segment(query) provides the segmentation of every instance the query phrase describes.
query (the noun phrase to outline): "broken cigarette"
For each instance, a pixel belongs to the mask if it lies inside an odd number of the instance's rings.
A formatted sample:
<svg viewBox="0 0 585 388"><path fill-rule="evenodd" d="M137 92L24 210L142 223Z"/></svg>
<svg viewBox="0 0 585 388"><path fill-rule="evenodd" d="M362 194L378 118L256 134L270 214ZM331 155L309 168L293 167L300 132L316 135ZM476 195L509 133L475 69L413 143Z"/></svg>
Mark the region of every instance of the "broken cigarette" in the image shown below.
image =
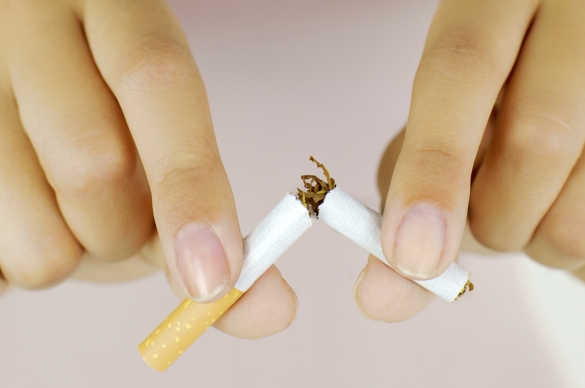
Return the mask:
<svg viewBox="0 0 585 388"><path fill-rule="evenodd" d="M139 350L145 362L158 371L164 371L201 335L235 303L270 266L303 234L313 225L315 216L353 241L387 264L381 248L380 231L382 216L336 186L335 181L324 166L311 157L318 167L323 170L326 180L322 180L315 175L302 175L305 191L299 189L296 196L288 194L244 240L244 259L242 271L239 279L232 290L221 299L215 302L204 304L185 299L153 333L139 345ZM454 263L443 274L434 279L415 282L447 301L452 302L464 293L466 289L472 290L473 286L469 281L469 273Z"/></svg>
<svg viewBox="0 0 585 388"><path fill-rule="evenodd" d="M235 303L272 264L302 235L314 224L314 219L307 210L294 195L288 194L244 240L244 259L242 271L239 279L232 290L220 300L212 303L198 303L186 298L154 332L139 345L139 349L144 361L154 369L160 371L164 371L201 335Z"/></svg>
<svg viewBox="0 0 585 388"><path fill-rule="evenodd" d="M306 191L298 189L298 197L308 210L315 214L322 221L366 250L386 264L388 263L383 253L380 240L382 216L352 196L340 189L325 167L311 156L310 158L324 173L326 181L314 175L305 175L301 177ZM437 277L429 280L415 280L415 282L448 302L452 302L464 293L466 289L473 290L473 284L469 281L470 273L453 262L444 273Z"/></svg>
<svg viewBox="0 0 585 388"><path fill-rule="evenodd" d="M382 216L338 187L328 192L319 208L319 219L369 252L384 263L388 265L383 253L380 240ZM452 263L444 273L437 277L429 280L415 280L415 282L448 302L452 302L465 292L466 288L473 289L473 285L469 281L470 274L456 263Z"/></svg>

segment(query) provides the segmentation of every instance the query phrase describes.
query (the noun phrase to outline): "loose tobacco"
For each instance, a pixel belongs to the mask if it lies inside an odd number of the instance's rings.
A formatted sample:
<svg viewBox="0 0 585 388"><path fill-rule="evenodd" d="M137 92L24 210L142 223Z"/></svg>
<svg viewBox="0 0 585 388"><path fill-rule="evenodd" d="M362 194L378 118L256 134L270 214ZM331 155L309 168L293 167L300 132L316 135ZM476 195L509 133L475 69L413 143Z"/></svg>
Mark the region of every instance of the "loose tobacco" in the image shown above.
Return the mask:
<svg viewBox="0 0 585 388"><path fill-rule="evenodd" d="M326 182L315 175L301 175L305 189L306 190L298 189L298 198L306 208L317 216L319 212L319 207L323 202L328 192L334 189L336 186L335 180L331 177L329 172L325 166L319 162L312 156L310 156L309 160L316 163L317 167L323 170L326 180Z"/></svg>
<svg viewBox="0 0 585 388"><path fill-rule="evenodd" d="M472 282L468 280L464 286L463 288L455 299L456 300L460 297L466 293L466 291L473 291L475 287L474 286Z"/></svg>

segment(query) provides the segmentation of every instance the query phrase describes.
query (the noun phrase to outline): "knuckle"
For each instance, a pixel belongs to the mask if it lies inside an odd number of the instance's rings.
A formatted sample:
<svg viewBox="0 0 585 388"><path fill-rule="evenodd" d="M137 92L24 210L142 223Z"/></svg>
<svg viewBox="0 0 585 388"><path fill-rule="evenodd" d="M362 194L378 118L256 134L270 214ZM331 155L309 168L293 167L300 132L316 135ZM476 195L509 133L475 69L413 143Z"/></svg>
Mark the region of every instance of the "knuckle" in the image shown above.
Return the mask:
<svg viewBox="0 0 585 388"><path fill-rule="evenodd" d="M222 168L222 163L216 150L215 147L198 147L195 150L193 144L185 149L179 150L170 155L165 155L165 159L160 159L154 163L153 174L155 177L155 184L164 190L170 187L174 187L187 177L193 178L203 176L212 176L219 173Z"/></svg>
<svg viewBox="0 0 585 388"><path fill-rule="evenodd" d="M508 132L508 139L505 140L509 145L511 154L516 160L523 161L532 159L536 156L551 166L557 166L560 162L563 166L568 162L574 162L581 151L578 140L579 136L568 120L556 116L543 113L532 113L517 117L513 121L512 127Z"/></svg>
<svg viewBox="0 0 585 388"><path fill-rule="evenodd" d="M39 288L49 286L57 283L67 278L77 267L80 260L80 254L78 249L72 244L66 245L56 239L49 239L36 246L37 250L29 254L25 260L19 261L18 267L10 269L10 278L16 283L27 288Z"/></svg>
<svg viewBox="0 0 585 388"><path fill-rule="evenodd" d="M585 236L583 228L571 227L575 224L571 222L564 222L560 223L555 223L554 227L547 228L546 232L546 236L550 244L559 252L569 257L581 258L585 258Z"/></svg>
<svg viewBox="0 0 585 388"><path fill-rule="evenodd" d="M423 163L426 164L443 166L451 168L459 168L466 164L463 157L449 147L429 147L425 148L421 148L414 150L414 155L415 159L419 160Z"/></svg>
<svg viewBox="0 0 585 388"><path fill-rule="evenodd" d="M466 156L464 151L454 144L448 144L447 139L440 139L433 142L426 141L422 144L418 144L403 151L397 164L398 171L396 175L405 189L402 194L407 202L412 202L422 200L431 200L441 207L452 210L460 201L464 201L471 177L471 162L466 162Z"/></svg>
<svg viewBox="0 0 585 388"><path fill-rule="evenodd" d="M205 158L200 155L196 157L189 154L182 157L178 155L174 155L173 161L168 161L158 167L152 185L153 198L165 198L164 209L159 209L170 223L180 222L184 217L184 208L189 208L191 212L199 213L203 218L206 214L213 213L217 205L215 200L202 200L202 198L219 198L224 194L211 192L223 186L225 175L222 164L218 157ZM195 183L195 187L205 188L206 192L198 192L196 196L189 188L193 188ZM205 182L204 184L195 182Z"/></svg>
<svg viewBox="0 0 585 388"><path fill-rule="evenodd" d="M476 31L471 28L460 28L447 31L438 39L437 43L430 47L422 58L421 65L423 68L450 78L467 78L471 76L475 78L489 78L493 76L497 66L496 58L493 47Z"/></svg>
<svg viewBox="0 0 585 388"><path fill-rule="evenodd" d="M198 71L188 49L174 39L159 37L151 37L144 40L135 48L127 61L122 66L119 72L120 76L118 81L122 88L136 91L140 91L164 88L177 84L184 83L186 78L198 77Z"/></svg>
<svg viewBox="0 0 585 388"><path fill-rule="evenodd" d="M481 246L499 252L513 252L521 250L525 244L525 239L521 237L515 236L510 231L509 227L500 225L494 226L495 219L493 214L486 213L486 209L477 208L477 204L471 203L470 205L469 224L471 232L473 236ZM480 212L485 214L476 214Z"/></svg>
<svg viewBox="0 0 585 388"><path fill-rule="evenodd" d="M458 182L463 178L468 179L467 175L461 173L471 169L463 153L455 149L454 145L443 144L437 142L434 144L412 150L409 158L412 163L412 166L419 177L422 175L433 179L438 178L442 180L448 180L452 182Z"/></svg>
<svg viewBox="0 0 585 388"><path fill-rule="evenodd" d="M102 192L105 188L118 187L131 179L137 169L137 159L133 149L116 141L105 142L94 142L89 139L80 139L67 145L63 151L67 158L65 167L52 169L51 182L58 193L70 197L77 197L91 195Z"/></svg>

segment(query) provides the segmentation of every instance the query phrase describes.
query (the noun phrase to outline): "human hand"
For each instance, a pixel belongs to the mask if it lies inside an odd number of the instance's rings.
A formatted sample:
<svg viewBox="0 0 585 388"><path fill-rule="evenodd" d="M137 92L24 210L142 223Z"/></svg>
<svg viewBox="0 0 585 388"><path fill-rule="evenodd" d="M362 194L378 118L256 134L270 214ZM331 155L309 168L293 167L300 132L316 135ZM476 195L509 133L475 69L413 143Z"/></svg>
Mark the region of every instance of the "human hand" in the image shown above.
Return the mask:
<svg viewBox="0 0 585 388"><path fill-rule="evenodd" d="M179 23L163 0L25 0L21 1L0 1L0 209L0 269L6 281L0 281L0 292L9 284L26 288L38 288L52 285L70 276L81 265L82 277L119 280L153 272L145 260L165 268L184 293L201 302L217 300L234 286L242 266L242 240L231 190L217 147L204 86ZM241 337L259 337L283 329L293 320L296 298L274 267L266 274L218 325L224 330Z"/></svg>
<svg viewBox="0 0 585 388"><path fill-rule="evenodd" d="M382 234L384 253L393 270L371 258L356 287L356 299L364 314L379 320L398 321L410 318L432 301L432 295L400 275L415 279L428 279L441 274L457 256L467 219L472 233L483 246L499 251L523 251L542 264L571 271L583 278L585 263L585 159L583 152L585 134L585 2L570 0L467 1L443 0L432 23L414 84L407 130L389 148L380 167L381 190L386 198Z"/></svg>

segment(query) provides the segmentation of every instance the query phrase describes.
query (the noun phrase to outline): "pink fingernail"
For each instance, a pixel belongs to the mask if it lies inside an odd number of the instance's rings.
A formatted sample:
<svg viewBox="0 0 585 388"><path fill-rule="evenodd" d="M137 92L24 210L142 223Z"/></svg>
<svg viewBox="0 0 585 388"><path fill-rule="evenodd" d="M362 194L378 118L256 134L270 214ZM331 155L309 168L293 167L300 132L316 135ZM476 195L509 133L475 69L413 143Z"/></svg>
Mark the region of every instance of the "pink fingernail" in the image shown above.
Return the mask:
<svg viewBox="0 0 585 388"><path fill-rule="evenodd" d="M441 211L433 205L426 203L420 203L411 207L405 215L399 227L396 237L394 252L394 261L400 270L406 275L423 279L435 276L439 266L445 242L446 232L446 221Z"/></svg>
<svg viewBox="0 0 585 388"><path fill-rule="evenodd" d="M191 223L184 226L179 232L176 247L176 272L183 287L193 300L204 302L213 299L224 287L229 280L230 270L225 252L217 236L206 225L199 223Z"/></svg>

